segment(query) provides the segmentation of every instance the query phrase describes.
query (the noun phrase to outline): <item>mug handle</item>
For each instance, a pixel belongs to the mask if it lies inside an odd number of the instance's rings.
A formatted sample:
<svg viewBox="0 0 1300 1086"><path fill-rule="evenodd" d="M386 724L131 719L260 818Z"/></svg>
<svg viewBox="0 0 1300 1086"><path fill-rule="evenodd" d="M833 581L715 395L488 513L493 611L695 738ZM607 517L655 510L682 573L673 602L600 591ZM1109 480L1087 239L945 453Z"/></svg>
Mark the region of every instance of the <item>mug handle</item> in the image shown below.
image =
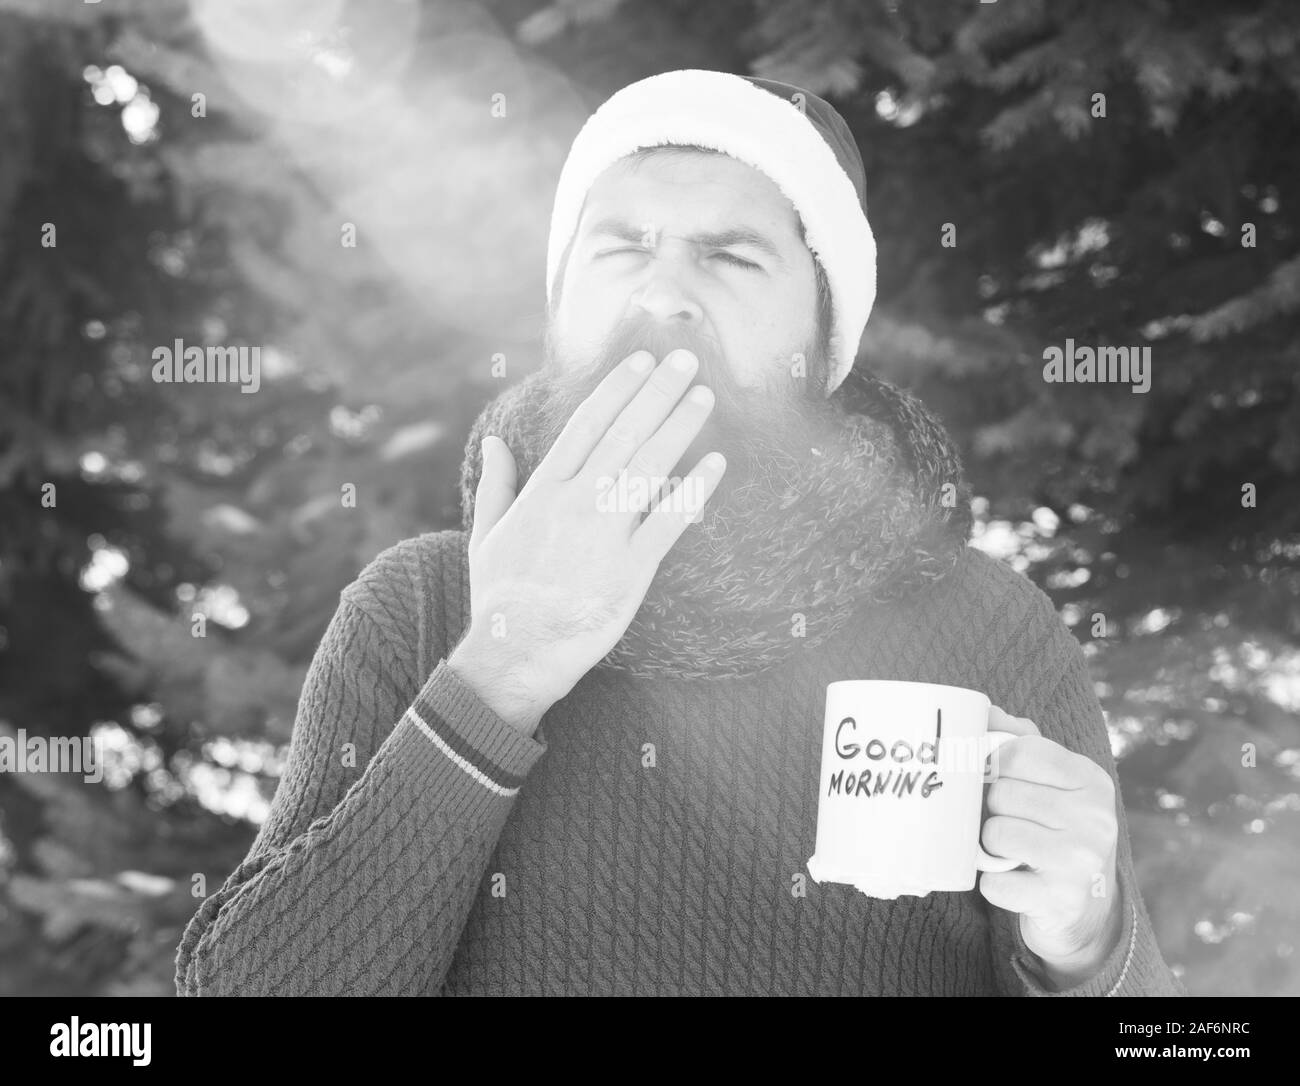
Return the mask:
<svg viewBox="0 0 1300 1086"><path fill-rule="evenodd" d="M997 873L1010 871L1020 866L1022 861L1008 857L994 856L984 850L977 840L976 870ZM990 741L989 752L990 756L1004 743L1019 736L1015 734L999 731L987 731ZM990 778L986 775L984 783L991 783Z"/></svg>

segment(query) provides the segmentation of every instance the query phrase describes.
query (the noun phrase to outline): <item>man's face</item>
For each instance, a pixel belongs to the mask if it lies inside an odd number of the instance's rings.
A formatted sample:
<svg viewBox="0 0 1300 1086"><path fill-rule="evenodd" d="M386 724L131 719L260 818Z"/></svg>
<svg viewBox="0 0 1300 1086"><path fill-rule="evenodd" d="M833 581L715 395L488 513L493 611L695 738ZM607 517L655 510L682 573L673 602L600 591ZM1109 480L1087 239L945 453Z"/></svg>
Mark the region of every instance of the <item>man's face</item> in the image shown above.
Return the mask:
<svg viewBox="0 0 1300 1086"><path fill-rule="evenodd" d="M796 211L769 177L737 160L722 154L676 153L614 163L590 189L562 274L557 305L545 328L545 364L552 392L547 423L555 435L578 404L626 356L643 347L661 361L673 348L688 347L700 360L695 382L710 386L716 398L713 414L674 472L681 475L713 448L729 459L722 492L772 469L771 457L781 457L783 468L797 470L797 460L832 421L821 393L806 394L803 374L816 372L826 353L817 322L817 289L813 257L801 239Z"/></svg>

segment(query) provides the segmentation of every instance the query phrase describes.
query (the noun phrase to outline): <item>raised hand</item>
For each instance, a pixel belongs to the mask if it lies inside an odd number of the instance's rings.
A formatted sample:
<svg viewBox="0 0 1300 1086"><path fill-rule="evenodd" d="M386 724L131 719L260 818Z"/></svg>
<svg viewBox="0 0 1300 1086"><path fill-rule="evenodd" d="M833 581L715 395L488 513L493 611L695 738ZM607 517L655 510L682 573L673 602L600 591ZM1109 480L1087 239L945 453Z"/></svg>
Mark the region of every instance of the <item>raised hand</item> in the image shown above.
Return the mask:
<svg viewBox="0 0 1300 1086"><path fill-rule="evenodd" d="M543 713L614 647L634 617L663 558L713 494L726 466L718 452L703 457L675 487L665 482L705 423L714 403L712 391L700 384L685 394L699 362L688 350L676 350L657 366L647 350L632 353L581 403L554 444L518 495L514 457L500 438L486 438L470 542L471 627L448 661L496 711L530 733Z"/></svg>

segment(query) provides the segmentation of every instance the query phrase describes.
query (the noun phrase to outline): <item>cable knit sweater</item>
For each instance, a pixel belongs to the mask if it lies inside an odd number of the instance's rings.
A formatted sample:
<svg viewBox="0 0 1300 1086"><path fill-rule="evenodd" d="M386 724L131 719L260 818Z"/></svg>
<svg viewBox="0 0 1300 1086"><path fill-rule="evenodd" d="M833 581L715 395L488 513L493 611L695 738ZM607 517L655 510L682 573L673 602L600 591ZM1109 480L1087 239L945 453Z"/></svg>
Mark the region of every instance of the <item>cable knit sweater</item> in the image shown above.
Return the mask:
<svg viewBox="0 0 1300 1086"><path fill-rule="evenodd" d="M1031 718L1044 734L1116 773L1105 727L1082 650L1041 589L971 546L948 577L903 601L865 608L835 641L755 676L705 680L641 679L598 665L547 713L533 738L517 731L490 710L445 662L469 622L467 535L447 530L408 540L380 554L344 592L305 679L286 768L271 809L246 858L187 925L177 958L176 987L184 995L547 994L1186 995L1161 957L1135 878L1121 804L1118 861L1123 927L1117 947L1093 979L1059 994L1041 984L1014 915L988 904L977 890L878 901L846 885L813 882L804 865L814 850L825 684L843 678L892 678L978 688L1011 714Z"/></svg>

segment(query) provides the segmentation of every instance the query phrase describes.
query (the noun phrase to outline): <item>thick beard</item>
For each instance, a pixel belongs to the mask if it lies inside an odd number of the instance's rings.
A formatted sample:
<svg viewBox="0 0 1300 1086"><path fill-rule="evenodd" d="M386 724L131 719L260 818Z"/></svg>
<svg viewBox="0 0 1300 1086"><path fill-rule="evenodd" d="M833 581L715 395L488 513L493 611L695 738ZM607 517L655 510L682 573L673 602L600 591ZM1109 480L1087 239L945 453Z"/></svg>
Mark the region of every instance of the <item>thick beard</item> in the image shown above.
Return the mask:
<svg viewBox="0 0 1300 1086"><path fill-rule="evenodd" d="M717 493L704 506L704 518L687 526L658 566L637 614L604 664L635 675L698 678L750 674L827 643L858 608L905 596L947 574L963 552L969 531L969 488L964 484L960 460L941 426L914 399L865 373L850 373L834 398L791 404L758 391L739 400L763 407L744 416L733 411L707 434L704 449L727 446L732 484L720 505ZM648 327L608 345L597 362L564 375L538 370L498 395L478 416L467 443L461 478L462 530L471 532L482 469L481 438L496 433L513 452L522 489L576 408L605 374L635 349L645 347L661 359L668 349L682 344L699 352L703 367L696 380L709 385L725 405L734 386L708 346L687 334L658 339ZM962 503L955 513L940 492L955 483ZM807 627L792 636L790 622L798 613Z"/></svg>
<svg viewBox="0 0 1300 1086"><path fill-rule="evenodd" d="M709 451L719 451L726 457L727 469L694 528L715 545L738 542L749 513L776 494L790 493L806 478L810 459L847 447L844 413L813 386L811 378L797 379L778 366L763 387L741 385L713 339L690 327L672 328L650 319L621 323L602 345L593 363L575 367L560 357L549 321L545 331L543 376L545 395L539 418L540 449L549 450L576 409L621 362L637 350L647 349L659 363L675 348L691 349L700 362L691 384L706 384L716 396L707 424L669 474L677 479L695 468L700 458ZM806 374L825 372L826 344L821 336L804 351Z"/></svg>

